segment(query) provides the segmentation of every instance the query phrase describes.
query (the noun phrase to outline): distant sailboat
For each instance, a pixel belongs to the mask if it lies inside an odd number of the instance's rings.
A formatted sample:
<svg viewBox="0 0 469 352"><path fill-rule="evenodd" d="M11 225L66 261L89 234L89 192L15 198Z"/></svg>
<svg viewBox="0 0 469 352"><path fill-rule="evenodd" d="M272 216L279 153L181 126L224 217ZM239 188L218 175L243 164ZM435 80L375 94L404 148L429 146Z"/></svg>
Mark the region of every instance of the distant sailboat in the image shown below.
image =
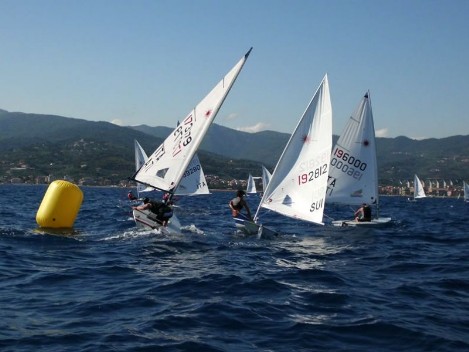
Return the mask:
<svg viewBox="0 0 469 352"><path fill-rule="evenodd" d="M235 218L237 228L242 230L249 234L256 234L260 235L264 232L275 232L265 228L260 224L259 217L261 209L268 209L284 216L317 224L323 225L323 215L327 185L330 152L332 145L332 109L327 74L322 81L291 136L272 174L270 181L265 189L253 222L241 219Z"/></svg>
<svg viewBox="0 0 469 352"><path fill-rule="evenodd" d="M416 174L414 176L414 200L422 198L425 198L426 196L422 183Z"/></svg>
<svg viewBox="0 0 469 352"><path fill-rule="evenodd" d="M374 123L370 96L369 92L367 92L350 118L332 151L326 200L329 203L334 203L352 205L361 205L365 203L376 208L376 216L369 221L338 220L331 222L335 226L371 226L382 225L390 222L392 218L379 218L378 173Z"/></svg>
<svg viewBox="0 0 469 352"><path fill-rule="evenodd" d="M144 165L148 158L147 154L145 152L137 140L134 140L135 160L136 171L137 171ZM140 193L152 191L154 189L152 188L140 183L137 183L137 197L140 198Z"/></svg>
<svg viewBox="0 0 469 352"><path fill-rule="evenodd" d="M269 183L272 176L272 175L265 166L262 165L262 181L263 189L264 191L267 187L268 183Z"/></svg>
<svg viewBox="0 0 469 352"><path fill-rule="evenodd" d="M207 132L245 63L252 49L252 47L236 64L197 105L153 153L139 170L133 175L132 179L138 182L170 194L170 198L175 194L182 181L184 175ZM133 210L135 222L163 232L180 232L180 228L172 228L170 223L167 228L161 225L150 211Z"/></svg>
<svg viewBox="0 0 469 352"><path fill-rule="evenodd" d="M249 194L256 194L257 192L254 178L250 173L248 179L247 184L247 188L246 193Z"/></svg>

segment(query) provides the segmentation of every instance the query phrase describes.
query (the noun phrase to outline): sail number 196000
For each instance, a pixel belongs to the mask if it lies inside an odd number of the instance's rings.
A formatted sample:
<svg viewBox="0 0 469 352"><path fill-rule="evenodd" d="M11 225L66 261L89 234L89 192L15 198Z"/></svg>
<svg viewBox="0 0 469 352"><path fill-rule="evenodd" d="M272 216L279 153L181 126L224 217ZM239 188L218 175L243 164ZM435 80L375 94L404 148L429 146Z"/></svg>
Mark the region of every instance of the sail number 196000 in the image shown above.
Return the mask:
<svg viewBox="0 0 469 352"><path fill-rule="evenodd" d="M360 180L363 174L367 167L367 163L363 162L359 159L356 158L352 155L338 148L336 148L333 153L330 164L333 169L334 167L346 174L358 180Z"/></svg>
<svg viewBox="0 0 469 352"><path fill-rule="evenodd" d="M310 182L324 174L326 174L327 176L328 170L328 164L325 164L307 173L305 173L298 175L298 184L301 185Z"/></svg>

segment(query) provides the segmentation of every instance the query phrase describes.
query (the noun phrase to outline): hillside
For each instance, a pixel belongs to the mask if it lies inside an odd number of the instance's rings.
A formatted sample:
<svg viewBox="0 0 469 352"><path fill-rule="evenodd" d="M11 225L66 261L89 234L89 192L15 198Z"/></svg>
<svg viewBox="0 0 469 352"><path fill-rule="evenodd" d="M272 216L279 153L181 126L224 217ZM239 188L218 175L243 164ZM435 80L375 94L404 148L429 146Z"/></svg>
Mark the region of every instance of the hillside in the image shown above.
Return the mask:
<svg viewBox="0 0 469 352"><path fill-rule="evenodd" d="M113 182L127 178L135 172L133 144L136 138L149 155L173 129L166 127L151 127L147 126L125 127L117 126L107 122L97 122L52 115L29 114L0 110L0 180L7 180L14 176L54 174L60 176L108 178ZM377 143L380 183L389 184L412 179L415 172L423 179L469 179L469 136L455 136L441 139L412 140L406 137L388 138L378 138ZM249 173L259 176L261 163L272 171L275 164L289 138L288 134L269 131L254 133L245 133L214 124L210 129L200 149L199 155L206 174L212 174L228 179L232 178L245 179Z"/></svg>
<svg viewBox="0 0 469 352"><path fill-rule="evenodd" d="M428 179L447 179L460 180L469 178L469 136L455 136L439 139L413 140L403 136L395 138L377 138L377 150L379 166L379 174L381 182L390 183L396 180L412 179L414 173L416 173L423 178Z"/></svg>
<svg viewBox="0 0 469 352"><path fill-rule="evenodd" d="M227 128L213 123L199 149L217 154L232 159L246 159L261 162L270 167L274 167L290 136L289 134L270 131L264 131L256 133L247 133ZM131 128L147 133L160 138L166 138L167 135L172 132L172 129L163 127L152 127L144 125L132 127Z"/></svg>
<svg viewBox="0 0 469 352"><path fill-rule="evenodd" d="M122 127L106 122L96 122L59 116L17 113L10 113L0 109L0 182L6 182L13 177L30 178L40 176L53 175L61 178L66 175L75 179L89 177L115 184L132 176L135 170L134 151L134 142L136 138L149 155L161 143L163 139L126 127ZM200 151L199 156L206 174L214 174L227 179L234 178L240 179L247 178L248 172L255 173L260 168L259 163L247 160L228 160L224 157L213 153Z"/></svg>

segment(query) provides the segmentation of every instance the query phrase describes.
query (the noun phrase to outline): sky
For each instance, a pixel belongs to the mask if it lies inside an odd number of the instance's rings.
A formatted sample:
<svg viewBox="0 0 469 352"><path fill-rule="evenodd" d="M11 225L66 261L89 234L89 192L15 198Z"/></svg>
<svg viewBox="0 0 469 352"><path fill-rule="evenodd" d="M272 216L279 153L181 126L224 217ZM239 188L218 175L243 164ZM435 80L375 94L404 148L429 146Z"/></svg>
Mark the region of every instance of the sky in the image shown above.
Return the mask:
<svg viewBox="0 0 469 352"><path fill-rule="evenodd" d="M252 52L215 120L220 125L248 132L267 130L291 133L324 76L328 74L333 112L333 132L339 135L365 92L370 90L376 133L379 137L441 138L469 134L469 0L461 0L131 0L0 0L0 110L57 115L95 121L107 121L122 125L176 126L252 46Z"/></svg>

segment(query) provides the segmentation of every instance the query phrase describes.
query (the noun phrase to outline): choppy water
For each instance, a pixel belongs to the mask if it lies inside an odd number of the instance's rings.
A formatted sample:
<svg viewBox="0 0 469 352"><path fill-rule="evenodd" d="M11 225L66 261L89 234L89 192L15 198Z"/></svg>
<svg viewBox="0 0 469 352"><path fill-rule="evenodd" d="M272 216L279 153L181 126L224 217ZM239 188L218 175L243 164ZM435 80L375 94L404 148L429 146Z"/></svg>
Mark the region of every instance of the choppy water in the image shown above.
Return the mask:
<svg viewBox="0 0 469 352"><path fill-rule="evenodd" d="M126 190L114 188L82 188L85 198L72 231L55 233L36 230L35 215L45 191L45 186L0 186L0 351L340 351L468 351L469 344L469 205L454 199L426 199L415 204L398 197L382 197L382 216L392 216L395 221L391 227L358 231L354 229L323 227L300 223L270 213L264 219L284 234L276 238L267 240L236 235L227 204L233 193L218 192L208 196L179 199L178 216L185 228L183 234L163 237L135 227L126 198ZM327 214L334 218L353 215L351 209L327 208ZM254 210L259 199L251 197L247 200Z"/></svg>

